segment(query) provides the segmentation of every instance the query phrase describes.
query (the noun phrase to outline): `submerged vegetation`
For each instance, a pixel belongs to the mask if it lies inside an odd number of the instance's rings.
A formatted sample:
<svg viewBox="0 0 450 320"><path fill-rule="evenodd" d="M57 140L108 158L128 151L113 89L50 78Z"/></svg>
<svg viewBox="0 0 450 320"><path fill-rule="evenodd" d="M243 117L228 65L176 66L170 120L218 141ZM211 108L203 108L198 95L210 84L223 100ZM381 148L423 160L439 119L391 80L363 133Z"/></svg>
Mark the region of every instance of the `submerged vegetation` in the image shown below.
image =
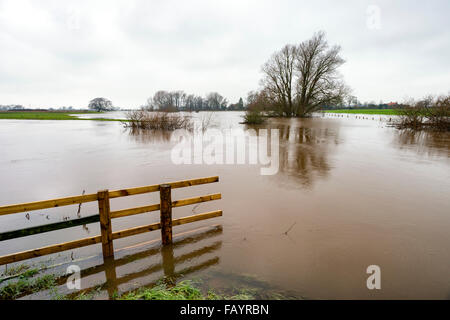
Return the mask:
<svg viewBox="0 0 450 320"><path fill-rule="evenodd" d="M14 276L18 275L30 269L30 266L29 266L25 264L21 264L13 266L12 266L8 268L7 264L5 270L1 275L2 278ZM0 284L2 282L1 278L0 280Z"/></svg>
<svg viewBox="0 0 450 320"><path fill-rule="evenodd" d="M168 130L170 131L178 129L183 129L190 130L194 127L191 118L191 117L177 113L163 112L156 112L152 111L142 108L143 109L137 110L128 111L126 115L127 121L124 121L124 126L133 129L158 130Z"/></svg>
<svg viewBox="0 0 450 320"><path fill-rule="evenodd" d="M429 96L419 101L412 100L405 106L398 110L400 116L395 126L400 129L411 129L415 130L428 129L439 131L450 131L450 95L442 96L437 97Z"/></svg>
<svg viewBox="0 0 450 320"><path fill-rule="evenodd" d="M141 288L132 292L123 295L118 297L117 299L122 300L210 300L209 298L214 297L207 294L206 298L198 288L194 287L192 281L186 280L182 281L175 285L170 287L166 284L162 283L150 288Z"/></svg>
<svg viewBox="0 0 450 320"><path fill-rule="evenodd" d="M144 287L117 297L118 300L251 300L260 299L259 289L255 288L249 288L245 287L241 288L236 288L232 294L217 293L219 292L210 289L206 290L202 290L198 284L202 281L185 280L173 285L162 282L150 288ZM284 295L274 293L270 297L270 299L288 299Z"/></svg>
<svg viewBox="0 0 450 320"><path fill-rule="evenodd" d="M52 274L48 274L35 278L34 276L40 272L36 269L29 269L20 275L15 279L9 280L8 283L0 288L0 300L9 300L18 298L18 297L37 292L54 287L56 283L57 276Z"/></svg>
<svg viewBox="0 0 450 320"><path fill-rule="evenodd" d="M242 122L245 124L261 124L265 122L265 118L261 111L257 110L247 110L244 116L243 117L244 121Z"/></svg>
<svg viewBox="0 0 450 320"><path fill-rule="evenodd" d="M296 299L300 298L286 292L278 291L268 283L250 275L240 275L214 272L206 274L200 278L177 281L177 277L164 277L151 285L143 286L133 290L121 293L117 292L117 287L112 294L108 282L85 289L69 293L59 291L58 286L63 285L67 280L67 275L55 273L39 275L42 270L47 270L45 266L41 269L23 265L18 265L2 273L3 280L0 279L0 300L12 300L39 293L45 290L44 295L37 295L41 297L46 296L50 299L59 300L80 300L107 299L120 300L262 300ZM212 279L215 284L213 289L208 285ZM105 297L105 289L109 292Z"/></svg>
<svg viewBox="0 0 450 320"><path fill-rule="evenodd" d="M399 107L392 109L349 109L327 110L321 112L328 113L366 114L394 115L397 116L394 120L394 126L400 129L422 130L423 129L438 131L450 131L450 95L438 96L434 96L430 95L421 100L417 101L411 100L401 104Z"/></svg>

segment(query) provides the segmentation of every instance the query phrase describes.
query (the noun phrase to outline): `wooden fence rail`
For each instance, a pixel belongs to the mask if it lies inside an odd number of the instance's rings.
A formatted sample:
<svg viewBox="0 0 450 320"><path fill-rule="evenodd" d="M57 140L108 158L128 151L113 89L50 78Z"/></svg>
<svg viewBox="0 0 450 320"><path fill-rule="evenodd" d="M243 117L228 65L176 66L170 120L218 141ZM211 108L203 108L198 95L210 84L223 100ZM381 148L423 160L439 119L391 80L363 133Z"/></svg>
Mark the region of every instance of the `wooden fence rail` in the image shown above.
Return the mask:
<svg viewBox="0 0 450 320"><path fill-rule="evenodd" d="M176 219L172 219L172 208L221 199L221 193L210 194L203 196L172 201L171 196L172 189L217 182L219 181L219 176L187 180L155 185L111 191L105 190L92 194L5 206L0 206L0 215L4 215L70 205L96 201L98 202L99 213L87 217L28 228L0 233L0 241L22 237L73 227L90 223L100 222L100 235L34 249L7 255L0 256L0 265L6 264L63 251L95 244L102 243L102 249L103 257L106 258L114 255L113 240L160 229L162 242L164 245L172 243L172 227L188 223L221 216L222 210L203 213ZM151 205L114 211L110 211L110 199L127 196L153 192L160 191L160 203ZM111 223L111 219L160 210L160 222L113 232Z"/></svg>

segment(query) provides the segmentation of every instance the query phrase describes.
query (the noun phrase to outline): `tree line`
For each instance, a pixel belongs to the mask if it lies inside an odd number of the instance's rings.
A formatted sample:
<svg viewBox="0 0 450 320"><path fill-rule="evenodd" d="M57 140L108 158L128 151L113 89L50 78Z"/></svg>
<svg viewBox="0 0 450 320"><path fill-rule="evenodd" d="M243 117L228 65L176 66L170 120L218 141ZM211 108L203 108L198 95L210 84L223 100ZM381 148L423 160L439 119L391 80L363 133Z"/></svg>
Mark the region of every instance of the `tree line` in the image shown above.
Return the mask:
<svg viewBox="0 0 450 320"><path fill-rule="evenodd" d="M239 110L243 110L246 108L242 98L235 104L229 104L227 99L217 92L210 92L204 97L193 94L188 94L181 90L171 91L159 90L154 95L147 99L147 104L140 106L141 109L145 109L151 111L164 111L168 112L185 111L216 111ZM112 111L116 109L113 105L111 101L105 98L96 98L91 100L88 106L90 109L98 111Z"/></svg>
<svg viewBox="0 0 450 320"><path fill-rule="evenodd" d="M147 100L147 104L143 106L145 109L165 111L215 111L238 110L244 110L245 106L241 97L238 103L233 104L229 104L227 99L217 92L210 92L204 97L193 94L188 94L181 90L171 91L160 90Z"/></svg>

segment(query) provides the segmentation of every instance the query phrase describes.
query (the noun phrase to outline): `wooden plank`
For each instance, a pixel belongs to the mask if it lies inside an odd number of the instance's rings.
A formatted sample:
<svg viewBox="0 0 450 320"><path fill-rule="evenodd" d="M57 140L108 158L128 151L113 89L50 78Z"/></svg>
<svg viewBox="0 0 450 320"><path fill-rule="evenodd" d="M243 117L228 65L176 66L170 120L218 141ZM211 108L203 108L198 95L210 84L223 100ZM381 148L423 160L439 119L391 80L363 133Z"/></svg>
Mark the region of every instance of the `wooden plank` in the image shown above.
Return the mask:
<svg viewBox="0 0 450 320"><path fill-rule="evenodd" d="M172 207L179 207L193 204L205 202L214 200L218 200L222 198L220 193L215 193L217 194L212 194L198 197L183 199L175 201L172 202Z"/></svg>
<svg viewBox="0 0 450 320"><path fill-rule="evenodd" d="M88 195L75 196L63 198L41 201L10 205L6 206L0 206L0 215L4 215L42 209L57 207L76 204L95 201L97 200L97 194L86 194Z"/></svg>
<svg viewBox="0 0 450 320"><path fill-rule="evenodd" d="M157 185L152 185L141 187L131 188L112 191L109 192L109 197L112 198L134 195L153 192L159 191L160 185L162 184L155 184ZM172 189L192 186L210 183L219 182L219 176L215 176L211 177L186 180L167 183L162 183L171 185Z"/></svg>
<svg viewBox="0 0 450 320"><path fill-rule="evenodd" d="M148 212L156 211L160 209L160 204L154 204L152 205L139 207L115 211L111 211L111 218L116 218L128 216L133 215L140 214Z"/></svg>
<svg viewBox="0 0 450 320"><path fill-rule="evenodd" d="M102 242L102 250L104 258L110 257L114 255L113 244L112 229L110 213L109 193L108 190L98 191L98 203L100 219L101 234Z"/></svg>
<svg viewBox="0 0 450 320"><path fill-rule="evenodd" d="M7 255L0 257L0 265L2 265L24 260L55 253L68 250L86 246L96 244L101 242L101 235L97 236L91 237L63 243L55 245L52 245L40 248Z"/></svg>
<svg viewBox="0 0 450 320"><path fill-rule="evenodd" d="M110 191L109 194L110 199L120 197L135 195L146 193L149 193L159 191L159 184L157 185L152 185L140 187L131 188L118 190Z"/></svg>
<svg viewBox="0 0 450 320"><path fill-rule="evenodd" d="M161 223L154 223L148 225L136 227L128 229L121 230L113 233L113 240L122 238L143 233L157 230L161 229ZM199 214L194 215L172 220L172 226L175 226L197 221L203 220L220 216L222 216L222 210L217 210L219 211L215 211Z"/></svg>
<svg viewBox="0 0 450 320"><path fill-rule="evenodd" d="M160 204L154 204L152 205L139 207L126 209L115 211L111 211L111 218L116 218L139 214L156 211L160 210ZM172 202L172 207L179 207L199 203L215 200L221 199L221 193L213 194L203 196L184 199L178 200Z"/></svg>
<svg viewBox="0 0 450 320"><path fill-rule="evenodd" d="M24 229L0 233L0 241L6 240L28 236L48 232L68 228L74 227L78 226L92 223L99 222L99 215L92 215L87 217L65 221L50 224L39 226L32 227Z"/></svg>
<svg viewBox="0 0 450 320"><path fill-rule="evenodd" d="M170 184L172 189L186 187L199 185L217 182L219 181L219 177L218 176L214 176L212 177L202 178L187 180L175 182L168 183L166 184Z"/></svg>
<svg viewBox="0 0 450 320"><path fill-rule="evenodd" d="M167 245L172 243L172 211L171 190L171 186L167 184L160 185L160 212L161 234L162 244Z"/></svg>
<svg viewBox="0 0 450 320"><path fill-rule="evenodd" d="M32 235L47 232L53 231L65 228L68 228L91 223L100 222L99 215L94 215L88 217L61 222L14 231L5 232L0 234L0 241ZM131 215L159 210L160 206L158 203L153 205L110 212L112 218L122 217ZM203 196L179 200L172 202L172 207L177 207L214 200L221 199L221 193L218 194L214 194Z"/></svg>
<svg viewBox="0 0 450 320"><path fill-rule="evenodd" d="M103 242L100 234L99 236L96 236L49 246L3 256L0 257L0 265L7 264L28 259L59 252L95 244ZM113 240L156 230L161 229L160 223L155 223L149 225L132 228L111 233ZM190 216L172 220L172 226L175 226L216 217L222 216L222 210L214 211Z"/></svg>
<svg viewBox="0 0 450 320"><path fill-rule="evenodd" d="M181 218L175 219L172 221L172 225L175 226L193 222L212 218L222 216L222 210L216 210L218 211L214 211L193 215Z"/></svg>
<svg viewBox="0 0 450 320"><path fill-rule="evenodd" d="M17 204L4 206L0 206L0 215L4 215L50 208L70 205L88 202L97 201L97 193L93 194L89 194L78 196L74 196L41 201ZM109 198L115 198L119 197L139 194L159 191L160 184L112 191L109 192ZM171 185L172 189L198 185L217 182L219 181L219 176L212 176L214 177L200 178L166 183Z"/></svg>
<svg viewBox="0 0 450 320"><path fill-rule="evenodd" d="M121 230L116 232L113 232L112 237L113 235L113 240L122 238L147 232L154 231L160 229L161 229L161 227L160 223L155 223L147 225L136 227L128 229Z"/></svg>

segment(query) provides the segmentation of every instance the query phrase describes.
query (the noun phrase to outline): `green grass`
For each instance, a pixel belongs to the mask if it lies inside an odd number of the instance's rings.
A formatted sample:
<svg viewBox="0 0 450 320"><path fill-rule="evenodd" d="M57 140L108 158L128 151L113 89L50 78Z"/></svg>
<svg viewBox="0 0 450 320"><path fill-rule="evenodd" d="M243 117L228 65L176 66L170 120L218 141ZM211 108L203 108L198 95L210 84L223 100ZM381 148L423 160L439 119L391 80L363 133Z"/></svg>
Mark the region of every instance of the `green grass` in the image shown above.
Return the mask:
<svg viewBox="0 0 450 320"><path fill-rule="evenodd" d="M0 276L1 277L9 277L13 276L18 275L23 272L29 269L30 267L30 266L23 264L19 264L21 265L12 266L6 269L5 270ZM0 284L2 281L2 279L0 279Z"/></svg>
<svg viewBox="0 0 450 320"><path fill-rule="evenodd" d="M258 296L258 289L254 288L245 288L237 289L234 295L225 295L219 294L212 290L208 290L205 295L202 290L196 287L193 281L189 280L184 280L172 286L162 283L150 288L143 287L115 298L119 300L255 300ZM285 299L287 298L279 294L272 296L272 299Z"/></svg>
<svg viewBox="0 0 450 320"><path fill-rule="evenodd" d="M141 288L133 292L128 293L122 296L118 297L119 300L206 300L202 293L199 289L193 286L191 281L185 280L187 281L182 281L175 285L176 286L169 287L165 284L160 284L151 288Z"/></svg>
<svg viewBox="0 0 450 320"><path fill-rule="evenodd" d="M323 110L324 113L336 113L357 114L362 114L381 115L397 115L399 114L397 110L393 109L339 109L337 110Z"/></svg>
<svg viewBox="0 0 450 320"><path fill-rule="evenodd" d="M10 281L4 286L0 288L0 300L10 300L28 294L55 287L56 283L56 276L51 274L44 275L40 277L34 278L32 277L38 273L38 269L29 269L24 273L19 276L17 280Z"/></svg>
<svg viewBox="0 0 450 320"><path fill-rule="evenodd" d="M72 114L102 114L98 112L53 112L47 111L49 112L28 111L30 112L0 112L0 119L30 120L85 120L108 121L126 121L122 119L115 119L93 118L78 118Z"/></svg>

